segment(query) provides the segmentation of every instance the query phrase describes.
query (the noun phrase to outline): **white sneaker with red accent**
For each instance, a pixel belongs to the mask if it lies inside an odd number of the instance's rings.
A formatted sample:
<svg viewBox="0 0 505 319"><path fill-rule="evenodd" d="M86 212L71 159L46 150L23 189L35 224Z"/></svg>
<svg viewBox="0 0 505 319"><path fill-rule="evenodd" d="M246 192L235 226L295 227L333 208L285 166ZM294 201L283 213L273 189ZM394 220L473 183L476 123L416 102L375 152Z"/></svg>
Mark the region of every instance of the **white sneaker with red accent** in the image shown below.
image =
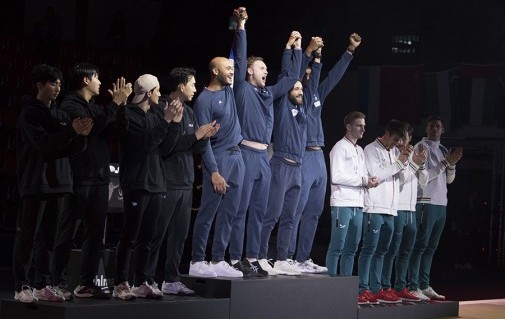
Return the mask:
<svg viewBox="0 0 505 319"><path fill-rule="evenodd" d="M54 288L54 287L48 285L48 286L38 290L39 289L34 289L34 296L39 300L44 301L57 302L61 302L66 301L64 297L58 295Z"/></svg>

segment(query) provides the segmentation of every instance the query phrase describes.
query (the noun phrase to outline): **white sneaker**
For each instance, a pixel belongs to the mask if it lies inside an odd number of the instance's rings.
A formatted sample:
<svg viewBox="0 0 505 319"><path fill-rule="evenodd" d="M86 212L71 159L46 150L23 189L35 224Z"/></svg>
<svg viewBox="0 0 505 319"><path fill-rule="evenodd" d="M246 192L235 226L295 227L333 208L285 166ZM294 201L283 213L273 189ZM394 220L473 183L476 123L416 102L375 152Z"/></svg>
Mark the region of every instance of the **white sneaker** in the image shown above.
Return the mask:
<svg viewBox="0 0 505 319"><path fill-rule="evenodd" d="M142 285L132 287L131 289L131 293L133 293L136 297L140 298L157 299L161 298L164 295L158 290L160 289L156 288L160 293L161 294L155 294L152 287L146 282L145 282L141 284Z"/></svg>
<svg viewBox="0 0 505 319"><path fill-rule="evenodd" d="M422 293L426 296L432 300L444 300L446 299L444 295L441 295L436 292L430 285L428 288L422 290Z"/></svg>
<svg viewBox="0 0 505 319"><path fill-rule="evenodd" d="M279 261L276 261L273 268L280 274L289 275L301 275L301 273L296 266L293 265L286 260L281 261L277 260Z"/></svg>
<svg viewBox="0 0 505 319"><path fill-rule="evenodd" d="M62 297L66 300L71 300L73 296L71 291L70 291L66 285L59 285L53 287L56 294Z"/></svg>
<svg viewBox="0 0 505 319"><path fill-rule="evenodd" d="M429 301L430 299L429 297L424 294L422 290L418 288L417 290L410 290L410 292L422 301Z"/></svg>
<svg viewBox="0 0 505 319"><path fill-rule="evenodd" d="M215 271L211 269L209 263L205 261L201 261L197 262L192 262L190 263L189 274L190 276L201 277L217 277L217 275Z"/></svg>
<svg viewBox="0 0 505 319"><path fill-rule="evenodd" d="M236 278L243 277L243 273L239 270L231 266L230 264L225 261L221 261L217 263L210 262L212 263L209 264L209 268L215 272L218 277L232 277Z"/></svg>
<svg viewBox="0 0 505 319"><path fill-rule="evenodd" d="M303 274L303 272L312 273L316 273L320 274L321 273L325 273L328 271L326 267L320 266L316 264L312 261L312 258L301 263L298 263L298 267Z"/></svg>
<svg viewBox="0 0 505 319"><path fill-rule="evenodd" d="M261 268L267 272L269 276L274 276L279 274L276 270L272 268L272 267L268 261L267 259L261 259L257 261L260 264Z"/></svg>
<svg viewBox="0 0 505 319"><path fill-rule="evenodd" d="M311 266L309 264L301 263L300 263L295 260L288 259L289 260L287 260L290 265L302 273L315 273L315 269Z"/></svg>
<svg viewBox="0 0 505 319"><path fill-rule="evenodd" d="M26 285L23 285L21 291L19 292L15 291L15 293L14 300L26 303L30 303L37 302L38 298L34 296L34 294L32 288Z"/></svg>
<svg viewBox="0 0 505 319"><path fill-rule="evenodd" d="M163 292L159 289L158 284L159 283L153 282L150 286L152 290L154 295L158 297L156 298L161 298L163 296Z"/></svg>
<svg viewBox="0 0 505 319"><path fill-rule="evenodd" d="M195 291L187 287L181 282L163 282L162 287L162 291L164 294L177 295L194 295Z"/></svg>
<svg viewBox="0 0 505 319"><path fill-rule="evenodd" d="M312 272L312 269L307 269L303 268L299 262L295 260L287 258L289 259L285 260L297 271L301 273L307 273Z"/></svg>
<svg viewBox="0 0 505 319"><path fill-rule="evenodd" d="M56 302L60 302L65 301L65 298L61 296L57 295L56 291L55 291L54 287L48 285L48 286L45 287L39 290L38 289L34 289L33 294L38 300L45 301Z"/></svg>

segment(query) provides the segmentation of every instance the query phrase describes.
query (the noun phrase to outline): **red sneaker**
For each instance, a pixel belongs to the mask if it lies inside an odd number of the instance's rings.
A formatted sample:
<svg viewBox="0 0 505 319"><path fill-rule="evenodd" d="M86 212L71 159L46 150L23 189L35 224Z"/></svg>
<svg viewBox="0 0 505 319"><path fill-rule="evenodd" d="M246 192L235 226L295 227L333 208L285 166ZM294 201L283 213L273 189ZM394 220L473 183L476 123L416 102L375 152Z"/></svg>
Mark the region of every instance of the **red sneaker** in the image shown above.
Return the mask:
<svg viewBox="0 0 505 319"><path fill-rule="evenodd" d="M360 293L358 296L358 305L369 304L369 302L367 298L365 297L363 293Z"/></svg>
<svg viewBox="0 0 505 319"><path fill-rule="evenodd" d="M379 304L379 302L372 292L370 290L366 290L361 293L366 299L367 299L369 304Z"/></svg>
<svg viewBox="0 0 505 319"><path fill-rule="evenodd" d="M387 290L381 289L377 294L376 292L375 297L379 302L386 303L397 303L401 302L400 300L394 291L390 288L386 289Z"/></svg>

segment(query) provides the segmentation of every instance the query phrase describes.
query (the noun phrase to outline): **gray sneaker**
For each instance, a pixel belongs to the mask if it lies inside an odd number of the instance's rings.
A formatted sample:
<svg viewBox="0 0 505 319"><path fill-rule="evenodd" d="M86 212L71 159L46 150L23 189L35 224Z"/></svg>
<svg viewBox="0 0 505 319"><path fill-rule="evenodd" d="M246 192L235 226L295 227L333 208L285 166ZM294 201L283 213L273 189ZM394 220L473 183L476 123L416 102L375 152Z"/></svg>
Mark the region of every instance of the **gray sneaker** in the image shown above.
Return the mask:
<svg viewBox="0 0 505 319"><path fill-rule="evenodd" d="M187 287L181 282L163 282L162 287L162 292L165 294L175 295L186 296L195 295L195 291L192 290Z"/></svg>

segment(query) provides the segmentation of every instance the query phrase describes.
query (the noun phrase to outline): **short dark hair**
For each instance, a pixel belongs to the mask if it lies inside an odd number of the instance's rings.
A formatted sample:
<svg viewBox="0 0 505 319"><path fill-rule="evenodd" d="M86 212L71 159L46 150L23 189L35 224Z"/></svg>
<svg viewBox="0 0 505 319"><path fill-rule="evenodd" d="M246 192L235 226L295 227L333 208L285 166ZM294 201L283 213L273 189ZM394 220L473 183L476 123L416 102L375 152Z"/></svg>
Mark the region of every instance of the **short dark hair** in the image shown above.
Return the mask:
<svg viewBox="0 0 505 319"><path fill-rule="evenodd" d="M401 138L405 138L406 134L406 127L405 122L394 119L390 121L389 121L386 127L385 131L389 133L391 135L396 135Z"/></svg>
<svg viewBox="0 0 505 319"><path fill-rule="evenodd" d="M83 86L83 81L82 83L83 78L87 78L91 79L94 76L99 76L99 71L98 67L90 63L84 62L75 64L69 71L68 74L68 78L69 88L72 90L80 90Z"/></svg>
<svg viewBox="0 0 505 319"><path fill-rule="evenodd" d="M352 111L348 113L347 113L344 118L344 126L348 125L346 124L351 124L357 119L365 119L366 117L364 113L357 111Z"/></svg>
<svg viewBox="0 0 505 319"><path fill-rule="evenodd" d="M58 80L63 81L63 76L61 71L57 68L53 66L45 64L41 64L34 67L31 73L32 83L35 85L40 82L42 83L51 82L55 82Z"/></svg>
<svg viewBox="0 0 505 319"><path fill-rule="evenodd" d="M170 92L173 92L177 90L177 86L181 84L187 84L190 79L190 77L194 77L196 76L196 72L193 68L181 67L177 67L179 68L174 68L169 72L168 79L168 88Z"/></svg>
<svg viewBox="0 0 505 319"><path fill-rule="evenodd" d="M442 117L438 115L432 115L434 116L430 116L426 118L426 126L431 123L436 121L440 121L442 124L443 125L444 125L444 121Z"/></svg>

